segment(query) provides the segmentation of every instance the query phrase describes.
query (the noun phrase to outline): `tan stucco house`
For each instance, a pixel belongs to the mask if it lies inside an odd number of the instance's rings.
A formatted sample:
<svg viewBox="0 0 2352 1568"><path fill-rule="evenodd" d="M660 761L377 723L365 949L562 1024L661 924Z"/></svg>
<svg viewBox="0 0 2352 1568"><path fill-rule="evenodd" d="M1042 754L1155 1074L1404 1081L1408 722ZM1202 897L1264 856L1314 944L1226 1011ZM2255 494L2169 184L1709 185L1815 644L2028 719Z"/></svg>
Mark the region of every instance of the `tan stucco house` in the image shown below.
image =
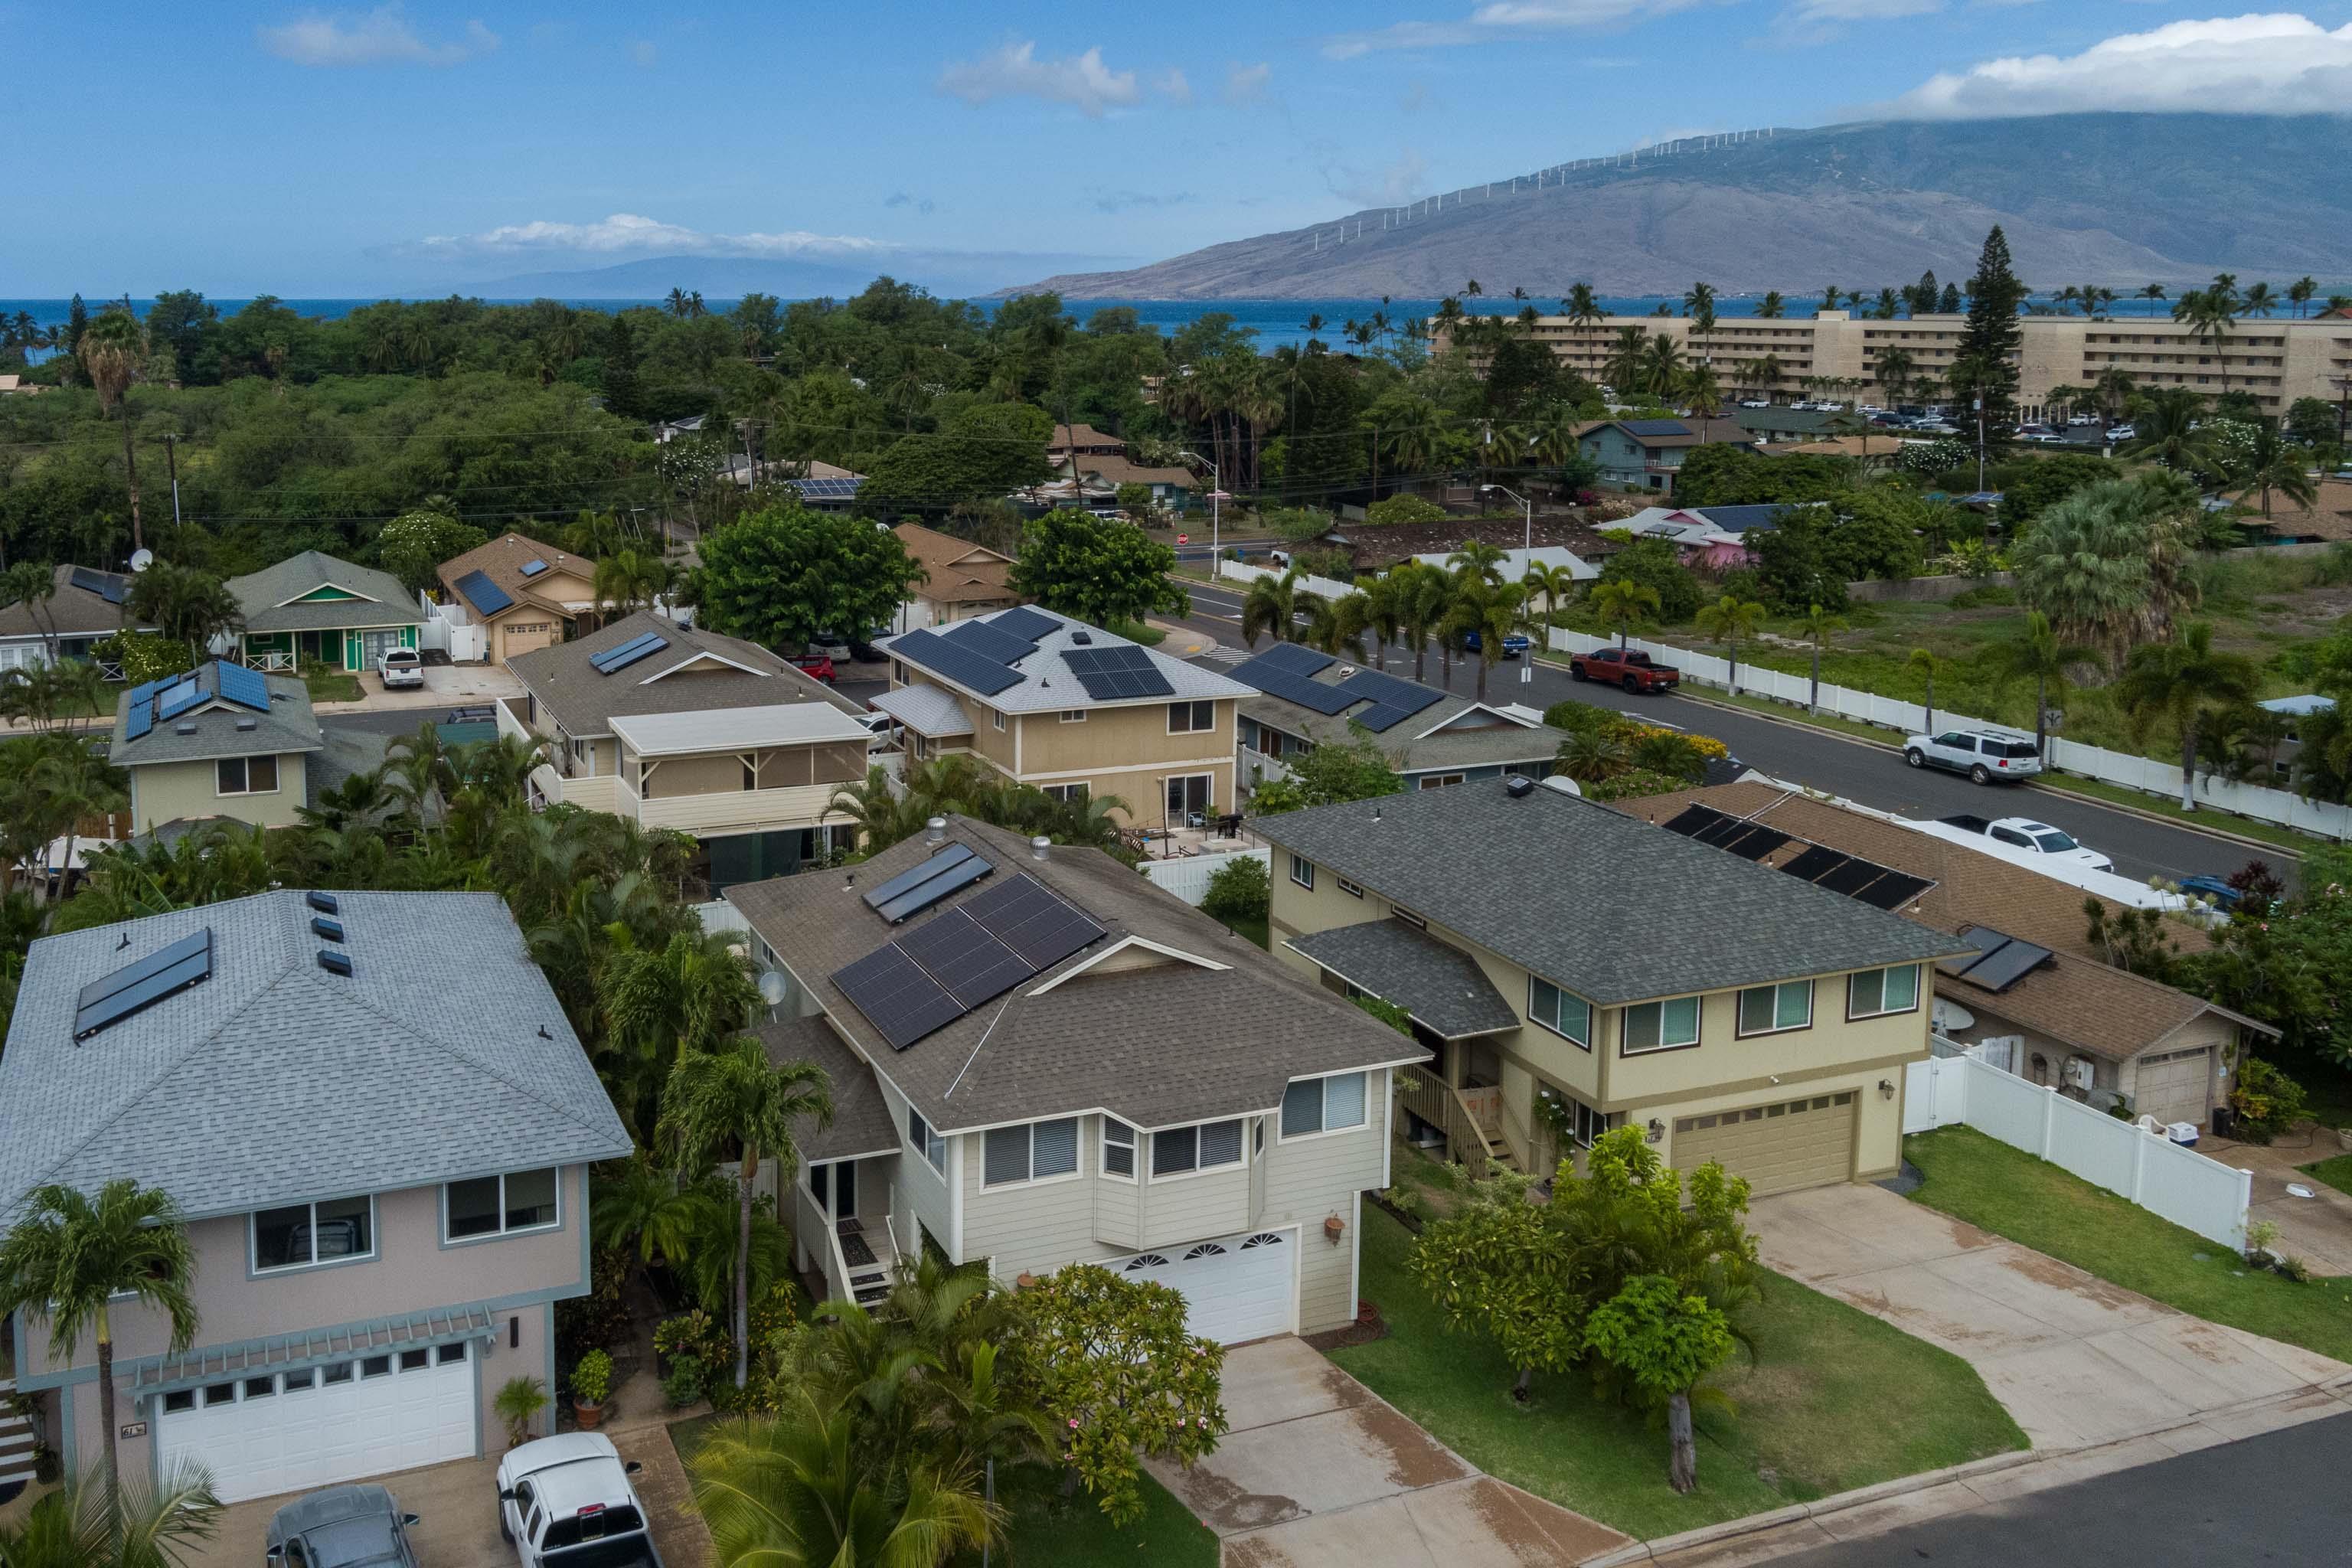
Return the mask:
<svg viewBox="0 0 2352 1568"><path fill-rule="evenodd" d="M581 626L595 625L594 563L510 531L441 564L437 571L443 605L463 607L465 619L485 629L485 658L495 665L562 641Z"/></svg>
<svg viewBox="0 0 2352 1568"><path fill-rule="evenodd" d="M895 634L928 627L944 627L954 621L1012 607L1021 603L1021 595L1010 586L1011 557L974 542L909 522L897 525L893 531L926 576L910 589L911 596L898 607L891 629Z"/></svg>

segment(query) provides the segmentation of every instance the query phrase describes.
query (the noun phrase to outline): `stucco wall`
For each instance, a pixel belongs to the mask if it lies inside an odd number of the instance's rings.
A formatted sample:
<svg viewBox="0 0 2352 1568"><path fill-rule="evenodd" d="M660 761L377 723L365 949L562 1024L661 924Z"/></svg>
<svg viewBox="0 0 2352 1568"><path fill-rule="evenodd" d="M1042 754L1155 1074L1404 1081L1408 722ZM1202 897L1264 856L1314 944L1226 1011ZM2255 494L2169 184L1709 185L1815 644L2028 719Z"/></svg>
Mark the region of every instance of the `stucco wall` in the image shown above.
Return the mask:
<svg viewBox="0 0 2352 1568"><path fill-rule="evenodd" d="M145 832L172 820L225 816L264 826L286 826L299 822L298 809L306 803L306 752L278 754L278 788L268 794L220 795L215 760L149 764L131 768L131 816L137 831Z"/></svg>

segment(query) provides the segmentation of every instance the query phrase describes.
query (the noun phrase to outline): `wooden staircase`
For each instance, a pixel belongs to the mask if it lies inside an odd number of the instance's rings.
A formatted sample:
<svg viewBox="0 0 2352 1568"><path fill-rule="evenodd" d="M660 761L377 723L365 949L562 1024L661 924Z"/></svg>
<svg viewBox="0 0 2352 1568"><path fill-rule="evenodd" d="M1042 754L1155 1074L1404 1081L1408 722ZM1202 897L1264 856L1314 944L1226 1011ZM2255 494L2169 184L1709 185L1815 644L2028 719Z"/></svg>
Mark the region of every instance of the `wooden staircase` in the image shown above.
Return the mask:
<svg viewBox="0 0 2352 1568"><path fill-rule="evenodd" d="M895 1274L897 1252L887 1227L868 1232L858 1218L851 1217L837 1221L837 1235L848 1269L848 1279L853 1300L866 1307L887 1296Z"/></svg>
<svg viewBox="0 0 2352 1568"><path fill-rule="evenodd" d="M0 1500L5 1500L34 1479L35 1433L28 1420L15 1410L13 1400L16 1386L12 1379L0 1378Z"/></svg>

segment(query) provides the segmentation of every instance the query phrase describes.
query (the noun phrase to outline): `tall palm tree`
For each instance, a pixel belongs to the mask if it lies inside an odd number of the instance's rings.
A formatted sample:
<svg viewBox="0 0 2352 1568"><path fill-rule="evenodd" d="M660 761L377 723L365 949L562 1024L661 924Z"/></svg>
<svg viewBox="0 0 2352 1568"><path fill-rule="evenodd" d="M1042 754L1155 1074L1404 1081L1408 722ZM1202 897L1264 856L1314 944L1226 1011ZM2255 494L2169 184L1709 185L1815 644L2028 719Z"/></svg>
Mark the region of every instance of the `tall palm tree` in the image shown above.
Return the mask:
<svg viewBox="0 0 2352 1568"><path fill-rule="evenodd" d="M2294 306L2297 318L2302 319L2306 315L2309 302L2316 293L2318 286L2315 279L2306 274L2288 288L2285 298Z"/></svg>
<svg viewBox="0 0 2352 1568"><path fill-rule="evenodd" d="M2039 610L2028 610L2023 632L1992 647L1994 669L2007 679L2030 679L2035 682L2035 737L2037 759L2047 763L2047 713L2053 697L2063 702L2068 689L2067 667L2097 658L2096 649L2063 642L2053 630L2048 616Z"/></svg>
<svg viewBox="0 0 2352 1568"><path fill-rule="evenodd" d="M1650 339L1642 354L1641 386L1648 395L1663 404L1677 396L1684 384L1685 366L1680 347L1674 339L1660 331Z"/></svg>
<svg viewBox="0 0 2352 1568"><path fill-rule="evenodd" d="M49 1184L26 1196L5 1240L0 1242L0 1316L47 1323L52 1360L64 1363L77 1354L85 1332L95 1342L104 1441L110 1538L119 1543L124 1537L116 1433L120 1423L115 1390L112 1309L129 1300L160 1311L168 1322L167 1354L179 1355L192 1345L201 1326L193 1294L197 1258L175 1204L168 1194L120 1176L106 1183L94 1199L71 1187Z"/></svg>
<svg viewBox="0 0 2352 1568"><path fill-rule="evenodd" d="M1470 540L1449 555L1445 564L1462 581L1476 580L1491 586L1499 586L1502 581L1502 564L1507 557L1507 552L1499 547L1483 541Z"/></svg>
<svg viewBox="0 0 2352 1568"><path fill-rule="evenodd" d="M2120 449L2123 456L2147 458L2178 473L2193 474L2210 471L2217 465L2210 431L2200 428L2206 417L2206 401L2203 395L2188 387L2163 387L2143 394L2130 407L2136 437Z"/></svg>
<svg viewBox="0 0 2352 1568"><path fill-rule="evenodd" d="M1620 328L1610 354L1601 366L1601 373L1621 401L1630 401L1643 393L1645 374L1644 349L1647 334L1640 327L1627 326Z"/></svg>
<svg viewBox="0 0 2352 1568"><path fill-rule="evenodd" d="M60 661L59 640L51 606L56 592L56 574L50 566L36 562L18 561L0 574L0 605L22 605L42 637L47 664L53 667Z"/></svg>
<svg viewBox="0 0 2352 1568"><path fill-rule="evenodd" d="M1818 604L1811 604L1804 615L1799 617L1799 628L1811 643L1811 684L1808 706L1809 713L1817 714L1822 655L1826 637L1848 628L1850 624L1843 616L1826 611Z"/></svg>
<svg viewBox="0 0 2352 1568"><path fill-rule="evenodd" d="M100 313L82 332L76 355L100 398L102 411L116 415L121 425L134 552L143 547L140 493L126 392L148 356L146 336L137 318L124 309L110 309Z"/></svg>
<svg viewBox="0 0 2352 1568"><path fill-rule="evenodd" d="M1716 604L1700 607L1695 618L1696 628L1708 640L1727 648L1729 663L1727 688L1734 694L1738 693L1738 643L1754 637L1765 618L1766 609L1761 604L1738 599L1734 594L1724 594Z"/></svg>
<svg viewBox="0 0 2352 1568"><path fill-rule="evenodd" d="M2194 776L2200 744L2208 727L2252 701L2260 689L2260 672L2248 657L2213 649L2211 624L2198 620L2188 625L2175 641L2135 647L2115 689L2118 701L2132 722L2136 740L2159 721L2172 725L2179 742L2182 773L2182 810L2195 812Z"/></svg>
<svg viewBox="0 0 2352 1568"><path fill-rule="evenodd" d="M1444 624L1444 632L1465 646L1468 637L1475 635L1479 640L1475 690L1476 700L1483 704L1487 700L1489 673L1504 656L1506 640L1518 630L1526 592L1517 584L1497 585L1466 574Z"/></svg>
<svg viewBox="0 0 2352 1568"><path fill-rule="evenodd" d="M1385 649L1404 633L1405 601L1409 584L1393 573L1384 577L1359 577L1356 582L1363 601L1360 615L1362 628L1371 636L1376 668L1385 671Z"/></svg>
<svg viewBox="0 0 2352 1568"><path fill-rule="evenodd" d="M1892 347L1880 353L1876 360L1875 375L1885 395L1892 403L1901 403L1916 363L1910 352L1899 347Z"/></svg>
<svg viewBox="0 0 2352 1568"><path fill-rule="evenodd" d="M1759 319L1769 320L1780 320L1786 315L1786 301L1779 290L1768 290L1758 306L1757 314Z"/></svg>
<svg viewBox="0 0 2352 1568"><path fill-rule="evenodd" d="M2168 291L2165 286L2159 283L2148 283L2137 291L2136 297L2149 301L2149 313L2154 314L2154 304L2167 299Z"/></svg>
<svg viewBox="0 0 2352 1568"><path fill-rule="evenodd" d="M1661 596L1654 587L1627 577L1597 581L1588 594L1588 603L1605 629L1613 627L1619 637L1621 651L1626 647L1632 630L1647 628L1650 620L1661 608Z"/></svg>
<svg viewBox="0 0 2352 1568"><path fill-rule="evenodd" d="M1398 584L1398 611L1402 633L1412 644L1414 658L1413 679L1423 680L1428 643L1443 621L1451 601L1451 577L1444 571L1427 563L1411 563L1391 571L1388 580Z"/></svg>
<svg viewBox="0 0 2352 1568"><path fill-rule="evenodd" d="M612 952L594 979L604 1028L598 1031L598 1065L618 1108L635 1129L647 1126L657 1110L656 1100L681 1056L717 1047L750 1023L759 1004L752 961L730 931L674 933L660 948L642 949L625 943Z"/></svg>
<svg viewBox="0 0 2352 1568"><path fill-rule="evenodd" d="M2241 311L2243 315L2267 318L2273 315L2279 304L2279 298L2267 281L2258 281L2247 287L2241 302Z"/></svg>
<svg viewBox="0 0 2352 1568"><path fill-rule="evenodd" d="M2103 369L2091 385L2091 397L2110 424L2118 413L2133 400L2137 394L2137 385L2130 373L2119 366L2110 364Z"/></svg>
<svg viewBox="0 0 2352 1568"><path fill-rule="evenodd" d="M736 1386L742 1389L748 1381L751 1245L756 1180L763 1158L776 1165L778 1190L787 1187L799 1159L794 1140L796 1124L807 1120L820 1131L830 1125L833 1107L826 1073L814 1063L800 1061L771 1066L759 1040L742 1036L714 1049L687 1052L676 1063L663 1094L662 1132L688 1168L700 1168L730 1152L736 1157L740 1205L735 1291Z"/></svg>
<svg viewBox="0 0 2352 1568"><path fill-rule="evenodd" d="M1689 369L1681 383L1682 395L1695 415L1711 417L1719 412L1722 403L1721 387L1713 363L1702 361Z"/></svg>
<svg viewBox="0 0 2352 1568"><path fill-rule="evenodd" d="M1825 287L1822 291L1822 301L1820 309L1824 311L1837 309L1843 294L1840 288L1832 284Z"/></svg>
<svg viewBox="0 0 2352 1568"><path fill-rule="evenodd" d="M1253 580L1244 600L1241 626L1245 644L1254 648L1259 635L1269 634L1277 641L1297 640L1297 617L1304 605L1302 601L1318 597L1300 586L1301 574L1294 567L1277 578L1264 574Z"/></svg>
<svg viewBox="0 0 2352 1568"><path fill-rule="evenodd" d="M1693 333L1703 335L1712 331L1716 323L1716 290L1712 285L1702 281L1695 283L1682 297L1684 314L1693 321Z"/></svg>
<svg viewBox="0 0 2352 1568"><path fill-rule="evenodd" d="M36 1500L15 1525L0 1525L0 1563L9 1568L180 1568L189 1561L192 1550L215 1539L223 1507L203 1466L183 1460L152 1486L133 1481L110 1500L106 1489L77 1480Z"/></svg>
<svg viewBox="0 0 2352 1568"><path fill-rule="evenodd" d="M1592 286L1580 282L1571 286L1570 294L1562 302L1562 309L1572 326L1586 327L1596 325L1606 318L1599 307Z"/></svg>
<svg viewBox="0 0 2352 1568"><path fill-rule="evenodd" d="M2244 452L2231 466L2229 480L2240 488L2240 502L2259 492L2263 518L2272 519L2272 493L2275 489L2306 510L2315 504L2318 492L2303 449L2283 436L2274 424L2264 419L2255 424L2253 437Z"/></svg>
<svg viewBox="0 0 2352 1568"><path fill-rule="evenodd" d="M1564 563L1551 567L1531 559L1521 577L1520 585L1525 590L1526 603L1531 613L1546 616L1565 609L1576 592L1577 581L1573 570Z"/></svg>
<svg viewBox="0 0 2352 1568"><path fill-rule="evenodd" d="M593 584L593 595L599 606L610 606L622 616L640 607L650 608L659 596L675 585L678 574L676 567L656 553L625 548L596 563Z"/></svg>
<svg viewBox="0 0 2352 1568"><path fill-rule="evenodd" d="M1532 419L1514 428L1510 437L1526 457L1543 468L1563 471L1580 455L1580 435L1583 422L1571 404L1555 401L1543 405Z"/></svg>
<svg viewBox="0 0 2352 1568"><path fill-rule="evenodd" d="M1368 602L1362 591L1354 591L1334 599L1310 594L1304 596L1306 621L1297 641L1335 657L1345 655L1361 663L1360 639L1365 627Z"/></svg>

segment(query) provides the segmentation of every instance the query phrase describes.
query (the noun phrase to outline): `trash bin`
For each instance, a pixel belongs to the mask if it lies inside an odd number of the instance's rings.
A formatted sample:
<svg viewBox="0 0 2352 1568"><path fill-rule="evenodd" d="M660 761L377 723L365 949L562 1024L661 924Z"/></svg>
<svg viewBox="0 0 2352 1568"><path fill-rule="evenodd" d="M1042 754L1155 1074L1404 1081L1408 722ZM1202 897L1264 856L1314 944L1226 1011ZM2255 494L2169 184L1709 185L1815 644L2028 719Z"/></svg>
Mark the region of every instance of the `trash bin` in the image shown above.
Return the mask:
<svg viewBox="0 0 2352 1568"><path fill-rule="evenodd" d="M2213 1107L2210 1116L2210 1131L2218 1138L2229 1139L2234 1137L2234 1110L2227 1104Z"/></svg>

